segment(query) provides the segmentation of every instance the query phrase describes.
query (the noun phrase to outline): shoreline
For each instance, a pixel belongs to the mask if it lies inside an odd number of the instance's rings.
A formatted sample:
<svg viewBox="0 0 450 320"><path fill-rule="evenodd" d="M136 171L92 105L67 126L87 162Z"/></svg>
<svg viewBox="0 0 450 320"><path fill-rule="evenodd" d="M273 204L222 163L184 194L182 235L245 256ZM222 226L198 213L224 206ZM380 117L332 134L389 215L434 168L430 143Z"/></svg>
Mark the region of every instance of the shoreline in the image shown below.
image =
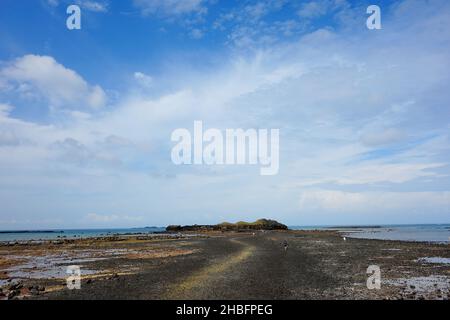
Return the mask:
<svg viewBox="0 0 450 320"><path fill-rule="evenodd" d="M114 238L129 238L135 237L152 238L156 240L167 238L175 238L185 236L201 236L202 233L207 234L208 232L181 231L183 232L160 231L162 232L146 233L123 233L98 236L74 237L60 237L49 239L31 239L27 240L23 239L11 240L6 240L0 241L0 247L5 246L13 246L17 245L21 246L47 244L63 244L74 243L74 241L81 241L85 240L98 241L102 241ZM450 241L426 240L415 240L393 239L386 239L363 237L358 237L351 234L357 232L351 232L332 229L323 229L305 230L289 229L286 231L298 232L296 231L309 232L336 232L340 237L344 237L348 239L363 240L385 241L394 242L416 243L449 245ZM238 233L242 233L246 231L234 231ZM230 233L233 231L225 231Z"/></svg>
<svg viewBox="0 0 450 320"><path fill-rule="evenodd" d="M207 225L177 226L180 229L166 230L172 226L166 228L160 227L145 227L101 229L92 228L90 229L81 229L25 230L12 230L0 231L0 245L6 245L18 243L35 243L49 241L71 240L84 239L94 239L106 237L137 236L146 236L170 234L184 232L235 231L249 231L251 230L214 229L220 225ZM450 243L450 224L413 224L393 225L329 226L291 226L286 230L297 231L335 231L340 233L343 237L362 239L387 240L394 240L412 242L442 243L445 244ZM2 235L25 235L36 234L33 238L18 238L2 239ZM409 229L413 229L413 233L410 232L408 237L399 238L402 232ZM433 233L429 238L424 238L424 229L428 234ZM384 234L380 237L375 235ZM47 235L54 235L52 238Z"/></svg>

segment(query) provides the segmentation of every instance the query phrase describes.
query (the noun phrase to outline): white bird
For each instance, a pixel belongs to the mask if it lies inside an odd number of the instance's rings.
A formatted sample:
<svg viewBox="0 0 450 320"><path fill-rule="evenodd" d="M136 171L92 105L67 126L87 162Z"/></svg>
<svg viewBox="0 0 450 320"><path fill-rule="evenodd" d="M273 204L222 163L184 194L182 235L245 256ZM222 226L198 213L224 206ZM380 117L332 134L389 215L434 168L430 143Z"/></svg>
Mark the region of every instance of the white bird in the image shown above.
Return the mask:
<svg viewBox="0 0 450 320"><path fill-rule="evenodd" d="M346 241L346 237L343 237L343 240Z"/></svg>

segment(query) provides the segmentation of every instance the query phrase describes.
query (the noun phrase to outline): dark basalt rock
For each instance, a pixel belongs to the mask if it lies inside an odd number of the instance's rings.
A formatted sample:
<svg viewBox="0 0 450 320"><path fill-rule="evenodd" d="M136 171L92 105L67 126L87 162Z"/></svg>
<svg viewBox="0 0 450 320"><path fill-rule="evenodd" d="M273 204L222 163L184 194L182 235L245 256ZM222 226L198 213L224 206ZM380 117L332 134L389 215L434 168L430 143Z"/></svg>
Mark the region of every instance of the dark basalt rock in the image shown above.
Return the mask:
<svg viewBox="0 0 450 320"><path fill-rule="evenodd" d="M169 225L165 230L169 232L194 231L235 231L258 230L286 230L289 228L287 226L278 222L274 220L266 219L260 219L254 222L245 222L241 221L236 223L231 223L225 222L220 224L214 225L189 225L185 226L175 225Z"/></svg>
<svg viewBox="0 0 450 320"><path fill-rule="evenodd" d="M39 295L40 293L38 292L40 291L35 288L33 288L30 290L30 294L33 295Z"/></svg>
<svg viewBox="0 0 450 320"><path fill-rule="evenodd" d="M14 283L8 286L8 290L11 291L19 290L23 288L23 284L20 282L16 282L18 283Z"/></svg>
<svg viewBox="0 0 450 320"><path fill-rule="evenodd" d="M20 291L18 290L13 290L9 292L7 296L7 299L10 300L11 300L17 297L20 293Z"/></svg>

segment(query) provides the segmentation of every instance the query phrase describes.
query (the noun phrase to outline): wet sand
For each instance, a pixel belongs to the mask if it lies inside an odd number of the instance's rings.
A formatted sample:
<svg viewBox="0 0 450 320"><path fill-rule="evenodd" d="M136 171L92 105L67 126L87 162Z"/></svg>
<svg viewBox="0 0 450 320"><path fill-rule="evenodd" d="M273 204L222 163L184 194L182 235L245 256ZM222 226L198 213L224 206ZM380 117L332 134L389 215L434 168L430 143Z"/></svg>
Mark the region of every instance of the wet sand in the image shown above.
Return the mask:
<svg viewBox="0 0 450 320"><path fill-rule="evenodd" d="M0 299L61 299L449 299L450 291L450 248L448 244L437 244L343 238L335 231L267 231L254 233L218 232L153 237L135 236L8 245L0 245ZM81 266L82 279L80 290L69 290L66 286L66 268L69 264ZM366 272L369 265L378 265L381 271L381 288L369 290L366 285L369 276ZM286 239L289 245L288 250L284 250L282 243Z"/></svg>

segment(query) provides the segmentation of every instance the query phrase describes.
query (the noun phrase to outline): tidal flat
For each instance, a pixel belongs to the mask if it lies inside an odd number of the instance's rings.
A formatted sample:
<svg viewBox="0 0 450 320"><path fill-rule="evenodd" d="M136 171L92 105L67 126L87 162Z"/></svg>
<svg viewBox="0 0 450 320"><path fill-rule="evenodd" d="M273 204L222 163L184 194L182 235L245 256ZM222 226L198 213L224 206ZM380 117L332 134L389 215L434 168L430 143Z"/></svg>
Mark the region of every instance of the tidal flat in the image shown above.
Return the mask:
<svg viewBox="0 0 450 320"><path fill-rule="evenodd" d="M249 299L419 299L446 300L450 298L450 249L448 244L344 238L336 231L288 230L284 231L256 231L240 232L228 231L186 232L146 236L136 235L19 243L0 245L0 300L15 299ZM81 289L69 290L67 286L67 266L78 265L81 271ZM379 289L367 289L368 267L374 265L380 268L381 284ZM288 243L287 251L283 246Z"/></svg>

